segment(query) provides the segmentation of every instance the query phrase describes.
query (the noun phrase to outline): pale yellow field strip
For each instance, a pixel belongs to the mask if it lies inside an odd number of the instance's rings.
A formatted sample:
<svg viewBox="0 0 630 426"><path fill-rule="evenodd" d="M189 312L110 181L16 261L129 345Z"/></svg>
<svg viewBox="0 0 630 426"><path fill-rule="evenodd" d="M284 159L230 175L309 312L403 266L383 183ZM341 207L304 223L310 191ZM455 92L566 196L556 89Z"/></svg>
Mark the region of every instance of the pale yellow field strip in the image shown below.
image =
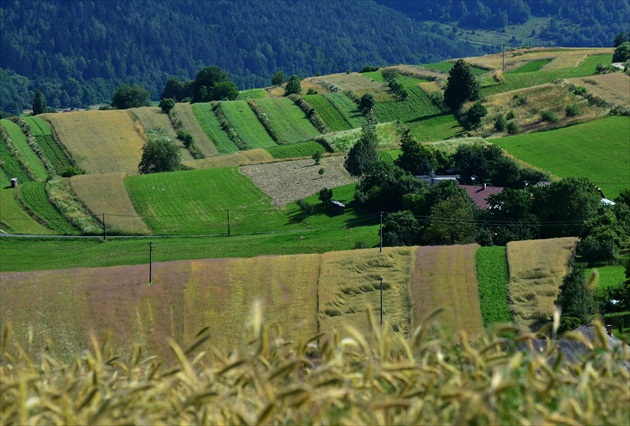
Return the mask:
<svg viewBox="0 0 630 426"><path fill-rule="evenodd" d="M399 70L403 74L422 79L423 78L433 78L441 80L445 80L449 77L447 73L442 73L437 71L424 68L420 66L406 65L399 65L392 67Z"/></svg>
<svg viewBox="0 0 630 426"><path fill-rule="evenodd" d="M51 123L60 139L80 168L90 173L136 172L141 158L141 151L144 141L138 132L137 128L128 111L122 110L111 110L109 111L82 111L54 114L46 114L41 116Z"/></svg>
<svg viewBox="0 0 630 426"><path fill-rule="evenodd" d="M355 91L355 92L371 90L382 90L384 86L380 83L364 77L358 73L352 73L348 74L344 73L338 73L319 77L319 79L335 85L339 87L344 91Z"/></svg>
<svg viewBox="0 0 630 426"><path fill-rule="evenodd" d="M507 244L507 252L510 280L509 285L510 307L513 311L516 323L528 327L536 326L540 322L545 322L551 319L554 309L554 302L558 294L560 285L569 268L569 261L573 254L577 243L577 238L570 237L552 239L523 241L515 241Z"/></svg>
<svg viewBox="0 0 630 426"><path fill-rule="evenodd" d="M263 148L258 148L250 150L237 152L235 153L223 155L218 155L211 157L207 157L203 159L186 161L183 164L194 169L217 168L253 164L265 162L269 162L274 160L271 154Z"/></svg>
<svg viewBox="0 0 630 426"><path fill-rule="evenodd" d="M578 86L583 86L591 93L613 104L623 106L627 108L630 107L630 77L624 73L620 72L605 74L587 77L569 79L568 81Z"/></svg>
<svg viewBox="0 0 630 426"><path fill-rule="evenodd" d="M343 330L346 324L350 324L369 336L369 324L365 306L371 306L378 321L380 317L380 277L383 277L383 314L384 322L388 323L394 332L409 333L411 323L410 314L409 284L414 260L414 249L405 247L403 248L384 248L381 254L378 249L357 250L336 252L323 254L319 285L319 311L320 331L327 333L333 330Z"/></svg>
<svg viewBox="0 0 630 426"><path fill-rule="evenodd" d="M570 68L579 66L588 56L586 53L581 52L577 52L573 54L566 54L558 56L548 63L541 68L544 70L557 69L566 68Z"/></svg>
<svg viewBox="0 0 630 426"><path fill-rule="evenodd" d="M92 214L100 220L104 213L106 226L114 233L131 234L149 234L150 230L138 215L134 208L124 185L124 180L127 175L126 173L118 173L114 174L88 175L75 175L70 180L70 186L79 198Z"/></svg>
<svg viewBox="0 0 630 426"><path fill-rule="evenodd" d="M193 112L190 104L186 103L177 103L174 108L173 111L176 115L178 119L182 121L183 129L192 136L199 151L207 157L218 155L219 153L215 145L210 141L205 133L200 126Z"/></svg>
<svg viewBox="0 0 630 426"><path fill-rule="evenodd" d="M440 92L441 90L440 86L436 83L436 82L432 81L431 82L427 82L419 83L418 85L426 94L431 95L434 93Z"/></svg>
<svg viewBox="0 0 630 426"><path fill-rule="evenodd" d="M249 259L211 259L191 262L191 278L187 281L184 296L184 337L191 338L204 326L210 326L211 343L220 347L224 345L241 346L252 336L252 330L246 321L251 318L254 303L258 302L262 308L264 323L271 328L270 333L276 334L278 327L285 339L297 340L301 337L308 338L317 334L316 304L317 300L317 283L320 267L320 255L294 255L292 256L266 256Z"/></svg>
<svg viewBox="0 0 630 426"><path fill-rule="evenodd" d="M418 247L415 256L415 268L412 275L411 294L414 327L420 325L423 319L440 307L444 310L436 319L448 337L459 330L464 330L470 336L482 336L485 332L480 308L476 269L475 253L479 246L475 244L456 246L438 246Z"/></svg>

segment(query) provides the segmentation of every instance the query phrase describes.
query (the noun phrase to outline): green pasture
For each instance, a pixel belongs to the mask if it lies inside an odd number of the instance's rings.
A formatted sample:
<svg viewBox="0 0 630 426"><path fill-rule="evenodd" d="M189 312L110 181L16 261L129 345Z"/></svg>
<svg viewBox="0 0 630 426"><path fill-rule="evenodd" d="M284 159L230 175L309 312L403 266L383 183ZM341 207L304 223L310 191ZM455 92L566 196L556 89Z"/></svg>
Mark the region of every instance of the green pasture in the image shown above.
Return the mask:
<svg viewBox="0 0 630 426"><path fill-rule="evenodd" d="M52 166L57 174L61 174L64 169L73 165L72 161L55 140L49 125L46 121L38 117L25 117L23 118L30 130L31 134L35 137L36 141L44 156Z"/></svg>
<svg viewBox="0 0 630 426"><path fill-rule="evenodd" d="M434 105L428 95L424 92L415 84L407 86L408 97L404 100L397 100L393 99L389 102L377 102L374 106L374 113L380 122L387 122L399 120L404 123L423 117L436 115L441 113L440 109Z"/></svg>
<svg viewBox="0 0 630 426"><path fill-rule="evenodd" d="M477 278L479 291L480 302L480 306L485 328L488 329L494 324L503 323L511 323L513 319L508 306L508 289L509 277L506 247L498 246L492 246L490 247L482 247L477 250L476 255Z"/></svg>
<svg viewBox="0 0 630 426"><path fill-rule="evenodd" d="M21 159L23 164L37 180L44 181L48 178L48 173L41 160L29 145L26 137L19 125L7 119L2 119L0 123L7 133L10 138L17 153Z"/></svg>
<svg viewBox="0 0 630 426"><path fill-rule="evenodd" d="M224 154L231 153L239 151L238 147L232 142L228 136L222 129L212 109L212 104L208 103L196 103L192 105L192 110L201 128L208 138L216 147L219 153Z"/></svg>
<svg viewBox="0 0 630 426"><path fill-rule="evenodd" d="M290 145L284 145L271 147L266 149L274 159L283 159L305 157L312 157L317 152L324 154L325 150L320 143L309 141L307 142L302 142Z"/></svg>
<svg viewBox="0 0 630 426"><path fill-rule="evenodd" d="M587 177L601 188L608 199L615 199L622 189L630 187L630 118L622 116L610 116L604 118L550 131L506 137L491 141L519 159L562 178L571 177Z"/></svg>
<svg viewBox="0 0 630 426"><path fill-rule="evenodd" d="M545 59L541 60L536 60L529 62L506 73L507 74L523 73L532 72L536 72L538 71L547 64L552 61L549 59Z"/></svg>
<svg viewBox="0 0 630 426"><path fill-rule="evenodd" d="M265 89L258 88L254 88L254 89L243 90L239 92L239 93L236 100L246 100L251 98L254 99L266 98L267 97L267 93Z"/></svg>
<svg viewBox="0 0 630 426"><path fill-rule="evenodd" d="M222 101L221 107L224 114L233 128L244 143L250 148L263 148L276 146L275 142L268 133L254 112L246 101Z"/></svg>
<svg viewBox="0 0 630 426"><path fill-rule="evenodd" d="M31 211L34 216L38 218L56 233L68 235L76 235L78 232L76 228L70 224L58 210L49 202L49 198L45 188L46 184L42 182L28 182L18 186L17 196L22 203Z"/></svg>
<svg viewBox="0 0 630 426"><path fill-rule="evenodd" d="M268 212L260 211L246 224L238 225L238 213L235 209L230 211L230 215L235 218L236 224L228 238L225 218L217 218L224 221L219 235L122 238L109 237L106 241L96 238L68 238L60 239L0 237L0 271L21 271L140 264L149 262L149 242L153 242L153 262L188 259L239 257L249 257L278 254L322 253L340 250L351 250L359 242L369 247L378 247L378 214L368 213L353 200L355 184L333 188L333 197L346 205L345 214L332 215L321 205L316 194L305 199L308 203L315 205L315 214L305 216L296 203L291 203L283 210ZM141 187L138 191L152 192L145 182L133 182L134 178L160 176L156 174L128 178L127 187ZM203 198L234 198L239 196L236 190L222 197L220 193L208 194ZM165 224L178 222L174 216L160 216ZM250 196L249 203L255 207L266 206L264 200L257 205ZM190 203L190 197L186 195L174 200ZM169 209L176 214L184 210L173 206ZM235 169L219 169L226 173L239 173ZM223 205L234 205L237 203L226 200ZM177 173L164 174L164 180ZM197 224L197 230L208 231ZM244 229L254 233L243 234ZM247 184L241 185L251 192ZM270 221L271 216L276 218L275 222Z"/></svg>
<svg viewBox="0 0 630 426"><path fill-rule="evenodd" d="M342 93L330 93L323 95L343 117L345 121L349 124L351 128L357 128L363 126L366 122L366 120L358 109L357 105L346 95Z"/></svg>
<svg viewBox="0 0 630 426"><path fill-rule="evenodd" d="M260 99L255 102L266 115L272 127L279 138L287 143L294 143L308 140L317 137L320 133L305 115L303 111L288 98L281 97L279 98L272 98Z"/></svg>
<svg viewBox="0 0 630 426"><path fill-rule="evenodd" d="M332 105L328 99L321 95L317 94L318 95L304 95L303 97L319 114L327 125L333 132L347 130L351 129L353 127L344 118L340 112Z"/></svg>
<svg viewBox="0 0 630 426"><path fill-rule="evenodd" d="M0 166L0 188L4 188L10 185L10 179L2 168Z"/></svg>
<svg viewBox="0 0 630 426"><path fill-rule="evenodd" d="M481 96L489 96L495 94L543 84L552 83L554 80L588 76L595 74L597 65L601 63L607 65L611 64L612 60L612 55L593 55L586 58L579 66L575 67L546 70L540 70L533 72L509 73L504 74L505 82L502 84L495 84L481 89Z"/></svg>

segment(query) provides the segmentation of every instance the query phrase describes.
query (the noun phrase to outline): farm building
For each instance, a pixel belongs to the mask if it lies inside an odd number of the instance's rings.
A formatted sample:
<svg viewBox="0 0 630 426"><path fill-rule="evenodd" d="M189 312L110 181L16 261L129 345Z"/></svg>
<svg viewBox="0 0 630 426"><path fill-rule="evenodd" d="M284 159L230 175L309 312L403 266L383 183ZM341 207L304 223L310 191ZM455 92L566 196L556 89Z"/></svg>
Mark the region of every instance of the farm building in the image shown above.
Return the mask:
<svg viewBox="0 0 630 426"><path fill-rule="evenodd" d="M497 194L503 190L503 187L499 187L489 186L484 183L480 185L460 185L460 187L464 189L473 200L478 207L485 209L489 207L487 200L490 195Z"/></svg>

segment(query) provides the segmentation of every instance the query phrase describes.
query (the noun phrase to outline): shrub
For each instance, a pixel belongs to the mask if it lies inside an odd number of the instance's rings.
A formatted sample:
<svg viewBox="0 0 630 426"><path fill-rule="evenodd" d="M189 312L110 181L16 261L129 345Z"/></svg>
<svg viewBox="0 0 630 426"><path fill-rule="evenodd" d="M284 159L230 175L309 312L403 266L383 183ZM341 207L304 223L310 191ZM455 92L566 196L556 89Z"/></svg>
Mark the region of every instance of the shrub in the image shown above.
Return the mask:
<svg viewBox="0 0 630 426"><path fill-rule="evenodd" d="M528 99L526 97L519 93L516 93L513 98L517 106L521 106L526 104Z"/></svg>
<svg viewBox="0 0 630 426"><path fill-rule="evenodd" d="M495 120L495 122L494 127L497 131L502 132L504 131L507 125L507 121L505 117L501 114L500 115L499 114Z"/></svg>
<svg viewBox="0 0 630 426"><path fill-rule="evenodd" d="M67 166L62 170L61 175L62 177L67 178L84 173L83 171L74 166Z"/></svg>
<svg viewBox="0 0 630 426"><path fill-rule="evenodd" d="M356 241L354 245L354 249L366 249L370 247L363 241Z"/></svg>
<svg viewBox="0 0 630 426"><path fill-rule="evenodd" d="M164 98L160 100L159 105L159 106L163 112L168 114L174 107L175 105L175 100L171 98Z"/></svg>
<svg viewBox="0 0 630 426"><path fill-rule="evenodd" d="M482 118L486 116L488 112L486 107L478 100L471 108L467 110L465 117L465 121L466 127L470 129L475 128L479 126Z"/></svg>
<svg viewBox="0 0 630 426"><path fill-rule="evenodd" d="M508 122L508 123L506 127L508 132L508 133L512 135L518 133L518 127L516 123L512 121Z"/></svg>
<svg viewBox="0 0 630 426"><path fill-rule="evenodd" d="M566 116L569 117L574 117L579 115L579 108L577 104L571 104L573 105L568 105L565 110Z"/></svg>
<svg viewBox="0 0 630 426"><path fill-rule="evenodd" d="M547 110L543 110L541 113L541 120L545 122L553 123L557 123L559 120L557 116L554 112Z"/></svg>
<svg viewBox="0 0 630 426"><path fill-rule="evenodd" d="M327 188L323 188L319 191L318 196L319 200L326 206L328 206L332 200L333 195L332 190L332 189ZM322 170L324 169L320 169L320 171ZM321 172L320 175L322 174Z"/></svg>
<svg viewBox="0 0 630 426"><path fill-rule="evenodd" d="M586 88L582 86L577 86L573 91L573 93L578 96L586 96L586 95L588 92Z"/></svg>
<svg viewBox="0 0 630 426"><path fill-rule="evenodd" d="M510 110L506 116L507 121L508 120L511 120L515 118L516 116L515 112L512 110Z"/></svg>
<svg viewBox="0 0 630 426"><path fill-rule="evenodd" d="M316 165L319 165L322 157L322 153L319 151L315 151L317 152L313 153L312 158L315 162Z"/></svg>

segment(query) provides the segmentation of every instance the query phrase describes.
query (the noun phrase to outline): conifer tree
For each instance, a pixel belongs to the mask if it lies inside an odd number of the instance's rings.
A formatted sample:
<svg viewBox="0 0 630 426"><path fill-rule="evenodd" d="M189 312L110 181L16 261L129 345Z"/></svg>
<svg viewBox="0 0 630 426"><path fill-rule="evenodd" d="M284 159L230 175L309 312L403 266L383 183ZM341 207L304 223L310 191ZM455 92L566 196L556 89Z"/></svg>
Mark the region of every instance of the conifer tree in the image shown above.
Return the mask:
<svg viewBox="0 0 630 426"><path fill-rule="evenodd" d="M47 105L46 99L45 98L42 92L38 89L35 92L35 96L33 106L33 115L37 115L45 112Z"/></svg>
<svg viewBox="0 0 630 426"><path fill-rule="evenodd" d="M480 87L468 64L460 58L449 72L447 87L444 93L444 103L450 110L455 111L459 109L466 101L479 99L479 95Z"/></svg>

